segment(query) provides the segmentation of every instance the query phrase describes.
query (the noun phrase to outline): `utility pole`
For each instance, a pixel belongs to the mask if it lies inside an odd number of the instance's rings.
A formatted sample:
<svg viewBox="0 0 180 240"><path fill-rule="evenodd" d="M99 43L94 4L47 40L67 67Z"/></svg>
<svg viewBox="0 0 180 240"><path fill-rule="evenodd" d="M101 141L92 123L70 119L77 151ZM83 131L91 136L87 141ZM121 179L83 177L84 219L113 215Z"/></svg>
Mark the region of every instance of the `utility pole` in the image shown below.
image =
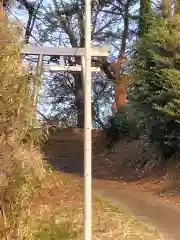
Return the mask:
<svg viewBox="0 0 180 240"><path fill-rule="evenodd" d="M91 0L85 0L85 71L84 90L85 102L84 106L85 110L85 116L84 114L85 119L84 132L84 207L85 205L84 212L84 240L92 240L92 118L91 95L91 42Z"/></svg>
<svg viewBox="0 0 180 240"><path fill-rule="evenodd" d="M21 49L21 54L26 55L40 55L38 64L37 68L37 73L40 74L40 70L42 66L42 62L43 56L81 56L81 65L71 66L58 65L54 66L43 66L52 71L82 71L84 77L83 82L84 88L85 102L84 106L85 110L84 145L84 240L92 240L92 169L92 139L91 132L92 126L92 122L91 91L91 71L100 71L100 69L95 67L91 67L91 56L108 56L108 47L102 47L92 48L91 45L91 0L87 0L85 5L86 9L85 29L85 48L65 48L45 47L41 47L26 45Z"/></svg>

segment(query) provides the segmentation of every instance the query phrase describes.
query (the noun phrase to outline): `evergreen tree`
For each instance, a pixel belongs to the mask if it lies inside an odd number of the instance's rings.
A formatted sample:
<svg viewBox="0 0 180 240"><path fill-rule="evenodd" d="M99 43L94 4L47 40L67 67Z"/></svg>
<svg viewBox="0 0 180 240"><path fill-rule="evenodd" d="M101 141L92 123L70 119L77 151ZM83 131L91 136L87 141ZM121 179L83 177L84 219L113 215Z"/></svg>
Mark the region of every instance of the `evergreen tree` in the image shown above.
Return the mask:
<svg viewBox="0 0 180 240"><path fill-rule="evenodd" d="M140 12L139 27L139 35L142 36L148 32L148 28L149 22L148 20L149 14L151 10L151 0L140 0Z"/></svg>
<svg viewBox="0 0 180 240"><path fill-rule="evenodd" d="M170 0L162 0L162 9L163 17L165 18L169 18L170 16L170 8L171 4Z"/></svg>
<svg viewBox="0 0 180 240"><path fill-rule="evenodd" d="M137 54L133 68L134 83L131 89L131 93L130 98L133 103L134 101L135 106L143 112L146 125L150 131L151 139L157 143L163 149L165 154L171 154L176 151L179 152L180 148L180 41L179 26L180 20L179 16L175 16L173 21L168 20L156 17L148 31L148 33L141 39L137 42Z"/></svg>

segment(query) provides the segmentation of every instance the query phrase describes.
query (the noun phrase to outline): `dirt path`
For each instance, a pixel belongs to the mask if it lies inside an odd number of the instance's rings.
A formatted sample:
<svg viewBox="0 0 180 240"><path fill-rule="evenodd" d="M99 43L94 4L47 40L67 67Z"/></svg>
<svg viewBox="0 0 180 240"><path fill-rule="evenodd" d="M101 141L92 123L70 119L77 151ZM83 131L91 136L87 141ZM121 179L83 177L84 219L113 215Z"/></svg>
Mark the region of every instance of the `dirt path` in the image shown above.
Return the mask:
<svg viewBox="0 0 180 240"><path fill-rule="evenodd" d="M125 180L129 174L132 175L131 180L136 179L137 172L134 176L135 165L129 166L129 156L127 159L127 152L131 152L132 160L135 152L139 153L135 147L134 153L130 148L124 148L124 151L119 145L119 149L110 163L104 160L104 158L100 157L93 159L93 176L96 177L101 176L101 180L93 180L93 192L98 196L106 200L110 201L112 205L120 206L120 208L125 210L125 213L129 213L136 216L138 220L148 223L156 227L158 231L162 232L164 237L163 240L180 240L180 207L173 202L169 203L164 200L150 194L151 190L146 192L142 190L141 186L135 184L134 186L130 183L126 185L117 181L109 181L110 177L114 176L114 179L121 179ZM45 155L51 165L52 165L58 170L68 173L73 173L73 179L76 179L82 183L83 178L79 178L76 174L80 174L83 175L83 139L78 140L78 134L73 134L71 129L68 133L67 130L65 132L60 134L58 133L54 135L44 147ZM96 144L102 142L98 140L94 144L95 150L101 147ZM102 170L105 171L104 175L99 174ZM95 174L97 169L98 169L97 174ZM106 178L103 177L105 174Z"/></svg>
<svg viewBox="0 0 180 240"><path fill-rule="evenodd" d="M93 180L93 192L98 196L102 198L111 202L111 204L118 206L125 210L126 213L130 213L136 216L137 219L146 223L149 223L157 228L157 230L161 232L163 237L162 239L169 240L180 240L180 209L175 205L169 204L164 201L153 196L147 194L136 189L129 188L129 186L121 183L109 181L99 180Z"/></svg>
<svg viewBox="0 0 180 240"><path fill-rule="evenodd" d="M158 231L162 233L162 240L180 240L180 208L173 202L169 203L164 200L152 195L148 192L143 191L140 186L136 185L132 186L131 183L124 184L117 181L103 180L97 180L93 179L93 193L98 196L105 200L109 201L113 205L118 206L125 211L125 214L129 213L132 217L133 214L138 220L154 226ZM72 176L75 179L79 180L83 186L83 178L76 175L79 172L83 172L83 167L81 167L81 171L79 171L80 167L77 163L76 167L71 166L70 171L69 167L63 168L57 168L58 170L66 172L68 169L70 173L74 173ZM67 158L64 165L71 165L67 163Z"/></svg>
<svg viewBox="0 0 180 240"><path fill-rule="evenodd" d="M97 196L103 199L109 201L113 205L118 207L126 213L124 214L129 214L130 216L134 215L138 220L156 228L158 232L162 233L162 240L180 240L180 206L172 202L167 202L163 199L161 199L156 196L152 195L148 192L143 191L139 185L133 185L116 181L105 180L101 180L93 179L93 193ZM83 177L79 177L75 174L71 174L74 180L80 181L80 184L83 185Z"/></svg>

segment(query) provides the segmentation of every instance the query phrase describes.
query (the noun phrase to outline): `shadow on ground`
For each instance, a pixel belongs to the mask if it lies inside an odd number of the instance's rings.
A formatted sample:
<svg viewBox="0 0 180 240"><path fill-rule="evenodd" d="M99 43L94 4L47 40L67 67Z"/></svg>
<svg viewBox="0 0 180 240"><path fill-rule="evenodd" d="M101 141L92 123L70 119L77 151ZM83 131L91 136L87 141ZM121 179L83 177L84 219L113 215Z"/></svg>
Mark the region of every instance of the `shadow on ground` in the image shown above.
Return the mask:
<svg viewBox="0 0 180 240"><path fill-rule="evenodd" d="M162 166L156 167L153 171L149 171L146 169L138 169L136 165L136 161L133 160L137 158L137 153L139 150L139 142L137 141L130 145L121 143L117 149L117 151L107 154L107 148L106 150L107 142L103 133L103 132L95 128L92 132L92 150L93 155L92 160L92 169L93 177L99 179L121 180L129 182L138 180L142 178L147 178L155 176L160 176L165 173L162 170ZM67 173L75 174L83 176L84 166L84 140L83 136L84 132L83 129L64 129L50 132L49 138L48 139L42 148L44 152L46 158L52 167L60 171Z"/></svg>
<svg viewBox="0 0 180 240"><path fill-rule="evenodd" d="M180 229L178 220L180 215L180 209L176 207L173 199L172 203L166 202L158 197L159 185L159 180L164 173L164 168L160 166L150 171L145 171L145 169L138 170L136 164L139 151L139 143L135 142L129 146L125 146L122 142L118 147L114 153L111 153L107 156L105 152L106 141L104 139L103 133L97 130L93 130L92 134L93 138L93 156L92 163L93 181L93 190L96 195L110 202L114 205L127 207L132 214L136 216L140 221L144 222L151 223L166 235L168 240L180 239ZM77 180L83 183L83 178L77 176L83 176L83 168L84 170L83 159L84 154L83 147L83 130L75 129L67 129L63 130L59 130L50 134L49 138L42 148L46 158L51 166L60 171L70 174L75 175ZM129 181L129 184L124 183Z"/></svg>

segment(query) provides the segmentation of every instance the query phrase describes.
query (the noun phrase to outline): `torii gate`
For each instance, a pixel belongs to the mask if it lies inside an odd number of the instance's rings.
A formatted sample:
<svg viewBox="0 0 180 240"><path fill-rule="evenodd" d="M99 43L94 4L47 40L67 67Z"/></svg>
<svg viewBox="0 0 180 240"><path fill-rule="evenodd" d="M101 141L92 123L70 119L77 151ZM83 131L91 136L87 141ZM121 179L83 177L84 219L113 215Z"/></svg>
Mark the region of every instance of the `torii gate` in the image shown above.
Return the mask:
<svg viewBox="0 0 180 240"><path fill-rule="evenodd" d="M41 47L25 44L21 50L21 54L26 55L38 55L38 61L36 71L36 75L39 76L41 75L43 64L43 56L60 56L60 65L56 65L52 66L46 65L46 66L50 71L55 72L64 71L73 72L77 72L82 71L83 75L83 80L84 78L85 72L84 53L85 55L84 48L70 48L58 47L60 48L52 47ZM64 56L74 56L72 57L80 56L81 58L81 65L76 64L75 66L65 66L64 61ZM98 47L92 48L92 56L98 56L107 57L108 55L108 49L107 45L102 47ZM33 102L34 106L36 105L38 92L38 88L36 85L36 89L34 93L34 98ZM93 72L97 72L101 71L99 67L91 67L91 71ZM94 118L94 110L92 106L92 122ZM84 87L84 80L83 82L83 89Z"/></svg>
<svg viewBox="0 0 180 240"><path fill-rule="evenodd" d="M54 72L61 71L66 71L75 72L82 71L83 75L83 80L84 78L85 73L84 52L84 48L70 48L58 47L60 48L52 47L40 47L28 45L24 45L22 49L21 50L21 54L26 55L38 55L38 60L36 72L36 75L39 76L41 75L43 64L43 56L60 56L60 65L50 66L46 65L46 66L49 70ZM71 56L75 57L76 56L80 56L81 58L81 65L70 66L66 66L64 65L64 61L63 57L65 56ZM107 57L108 55L108 49L107 45L102 47L98 47L92 48L92 56L98 56ZM36 86L36 90L34 94L34 106L36 105L38 92L38 88ZM97 72L101 71L99 67L91 67L91 71L93 72ZM94 111L92 107L92 122L94 117ZM83 87L84 85L84 80L83 82Z"/></svg>

